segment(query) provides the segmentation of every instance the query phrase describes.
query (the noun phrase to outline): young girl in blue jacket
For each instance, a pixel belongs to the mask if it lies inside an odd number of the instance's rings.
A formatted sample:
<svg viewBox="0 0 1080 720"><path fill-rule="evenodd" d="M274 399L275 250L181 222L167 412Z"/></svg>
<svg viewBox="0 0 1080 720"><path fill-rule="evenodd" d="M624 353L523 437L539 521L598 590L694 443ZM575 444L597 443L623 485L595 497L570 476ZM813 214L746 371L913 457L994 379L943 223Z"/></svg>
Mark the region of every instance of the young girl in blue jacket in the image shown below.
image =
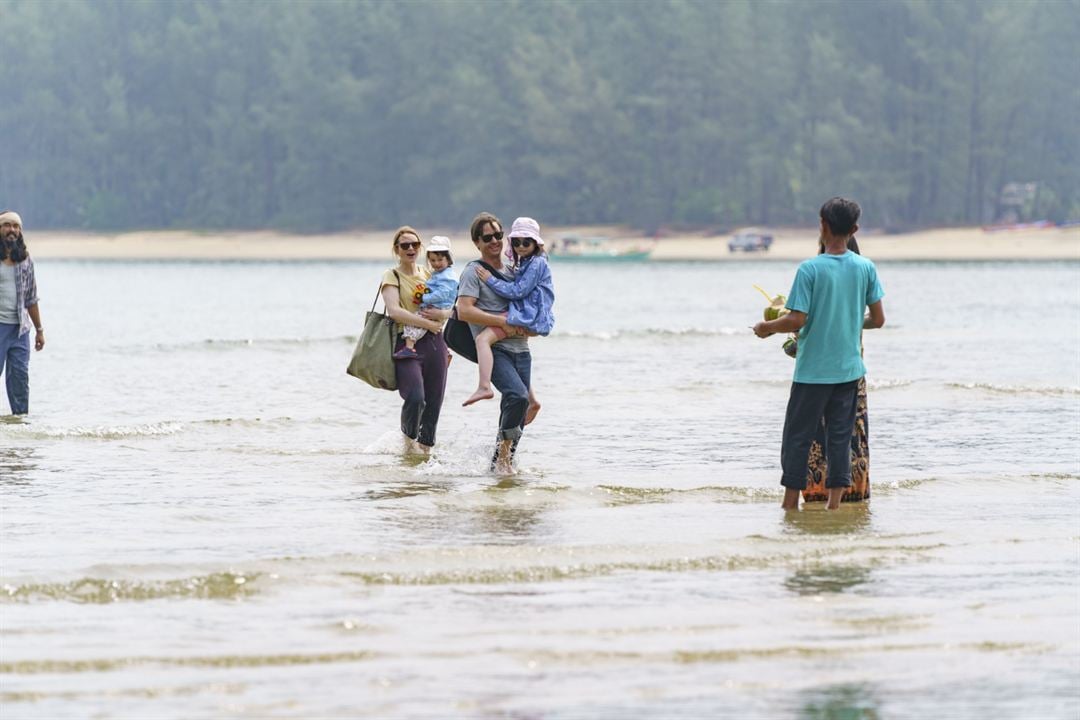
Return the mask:
<svg viewBox="0 0 1080 720"><path fill-rule="evenodd" d="M510 301L506 320L507 328L488 326L476 338L479 378L478 389L462 404L467 406L481 400L492 398L491 377L494 362L492 345L505 337L521 336L548 335L554 326L553 312L554 292L552 277L538 223L529 218L518 218L513 225L509 240L514 259L515 277L509 281L496 278L482 266L476 269L478 278L497 294ZM530 387L529 396L530 411L526 416L526 425L540 407Z"/></svg>

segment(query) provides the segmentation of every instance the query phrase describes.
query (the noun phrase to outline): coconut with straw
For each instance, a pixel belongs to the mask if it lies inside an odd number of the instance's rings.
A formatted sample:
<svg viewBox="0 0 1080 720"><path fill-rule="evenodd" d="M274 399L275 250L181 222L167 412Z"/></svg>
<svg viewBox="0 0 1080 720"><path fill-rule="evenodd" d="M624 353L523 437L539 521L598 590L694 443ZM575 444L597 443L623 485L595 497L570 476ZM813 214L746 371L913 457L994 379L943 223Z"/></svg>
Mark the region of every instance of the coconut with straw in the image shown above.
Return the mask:
<svg viewBox="0 0 1080 720"><path fill-rule="evenodd" d="M763 316L766 321L774 320L789 314L790 310L785 307L786 303L786 296L779 294L772 296L760 287L756 285L752 285L767 299L768 303L764 310ZM785 353L790 357L795 358L797 351L797 338L794 334L788 336L782 347Z"/></svg>

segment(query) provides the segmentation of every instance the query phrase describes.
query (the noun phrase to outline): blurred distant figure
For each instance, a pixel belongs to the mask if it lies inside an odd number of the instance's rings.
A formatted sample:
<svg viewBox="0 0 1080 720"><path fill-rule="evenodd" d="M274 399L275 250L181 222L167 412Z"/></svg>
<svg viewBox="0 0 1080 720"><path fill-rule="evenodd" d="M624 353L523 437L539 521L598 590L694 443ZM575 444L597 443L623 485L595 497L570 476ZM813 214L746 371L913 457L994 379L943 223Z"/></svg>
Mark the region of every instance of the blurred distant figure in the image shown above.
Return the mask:
<svg viewBox="0 0 1080 720"><path fill-rule="evenodd" d="M857 412L859 381L866 373L861 354L861 329L881 328L885 321L882 299L884 294L873 262L847 249L848 240L857 232L861 210L856 202L838 197L828 200L820 210L820 239L825 252L800 264L785 306L791 312L779 319L756 323L754 333L762 339L778 332L799 332L795 371L784 425L781 458L784 509L797 509L801 492L806 489L809 454L819 426L824 419L826 433L828 509L837 509L845 491L851 484L851 443ZM863 317L869 307L869 317Z"/></svg>
<svg viewBox="0 0 1080 720"><path fill-rule="evenodd" d="M35 329L35 350L40 351L45 345L45 338L40 316L34 266L28 252L23 234L21 217L13 211L3 211L0 215L0 373L5 374L7 395L12 415L26 415L29 408L29 385L30 329Z"/></svg>

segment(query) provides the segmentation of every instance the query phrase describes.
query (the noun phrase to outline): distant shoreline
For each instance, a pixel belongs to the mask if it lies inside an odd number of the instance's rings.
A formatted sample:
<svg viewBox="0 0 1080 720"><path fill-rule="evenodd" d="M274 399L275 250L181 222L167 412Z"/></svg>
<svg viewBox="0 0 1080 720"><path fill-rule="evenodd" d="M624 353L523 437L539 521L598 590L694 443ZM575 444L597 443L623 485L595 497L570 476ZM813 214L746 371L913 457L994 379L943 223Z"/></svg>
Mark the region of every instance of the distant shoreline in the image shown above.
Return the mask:
<svg viewBox="0 0 1080 720"><path fill-rule="evenodd" d="M290 235L266 231L226 231L210 234L203 231L145 231L115 234L88 233L75 231L35 231L25 232L31 253L35 259L197 260L380 260L391 262L391 231L362 231L321 235ZM858 236L863 253L874 260L1080 260L1080 226L1063 228L1042 228L989 232L979 228L950 228L889 235L869 231ZM815 253L816 231L809 229L774 229L774 243L768 252L730 253L727 246L728 235L711 236L687 234L661 238L655 242L651 259L658 261L712 261L799 260ZM565 235L608 236L617 244L651 244L650 240L624 228L605 226L549 228L541 230L550 244ZM424 237L446 233L452 238L455 255L460 261L479 257L465 233L439 228L418 228Z"/></svg>

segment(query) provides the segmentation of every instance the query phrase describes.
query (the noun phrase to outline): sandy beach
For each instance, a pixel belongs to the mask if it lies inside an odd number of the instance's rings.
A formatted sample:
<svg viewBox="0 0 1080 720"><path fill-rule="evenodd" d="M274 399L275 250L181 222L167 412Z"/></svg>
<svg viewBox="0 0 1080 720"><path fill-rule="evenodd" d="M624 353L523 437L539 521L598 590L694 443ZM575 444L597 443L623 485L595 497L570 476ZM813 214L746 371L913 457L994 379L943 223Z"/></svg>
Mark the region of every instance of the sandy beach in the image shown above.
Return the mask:
<svg viewBox="0 0 1080 720"><path fill-rule="evenodd" d="M106 234L71 231L29 231L25 235L35 258L93 259L334 260L390 260L390 230L369 230L317 235L294 235L265 231L147 231ZM978 228L937 229L903 234L886 234L872 230L858 234L865 255L880 260L1080 260L1080 227L1060 228L989 231ZM729 252L727 244L730 235L683 234L651 240L625 227L545 227L543 231L549 243L567 235L606 236L616 245L654 247L651 259L661 261L691 260L740 261L768 259L795 260L812 254L817 231L810 228L788 228L772 230L775 240L768 252ZM445 233L452 238L456 255L463 260L478 256L463 229L418 228L424 237Z"/></svg>

